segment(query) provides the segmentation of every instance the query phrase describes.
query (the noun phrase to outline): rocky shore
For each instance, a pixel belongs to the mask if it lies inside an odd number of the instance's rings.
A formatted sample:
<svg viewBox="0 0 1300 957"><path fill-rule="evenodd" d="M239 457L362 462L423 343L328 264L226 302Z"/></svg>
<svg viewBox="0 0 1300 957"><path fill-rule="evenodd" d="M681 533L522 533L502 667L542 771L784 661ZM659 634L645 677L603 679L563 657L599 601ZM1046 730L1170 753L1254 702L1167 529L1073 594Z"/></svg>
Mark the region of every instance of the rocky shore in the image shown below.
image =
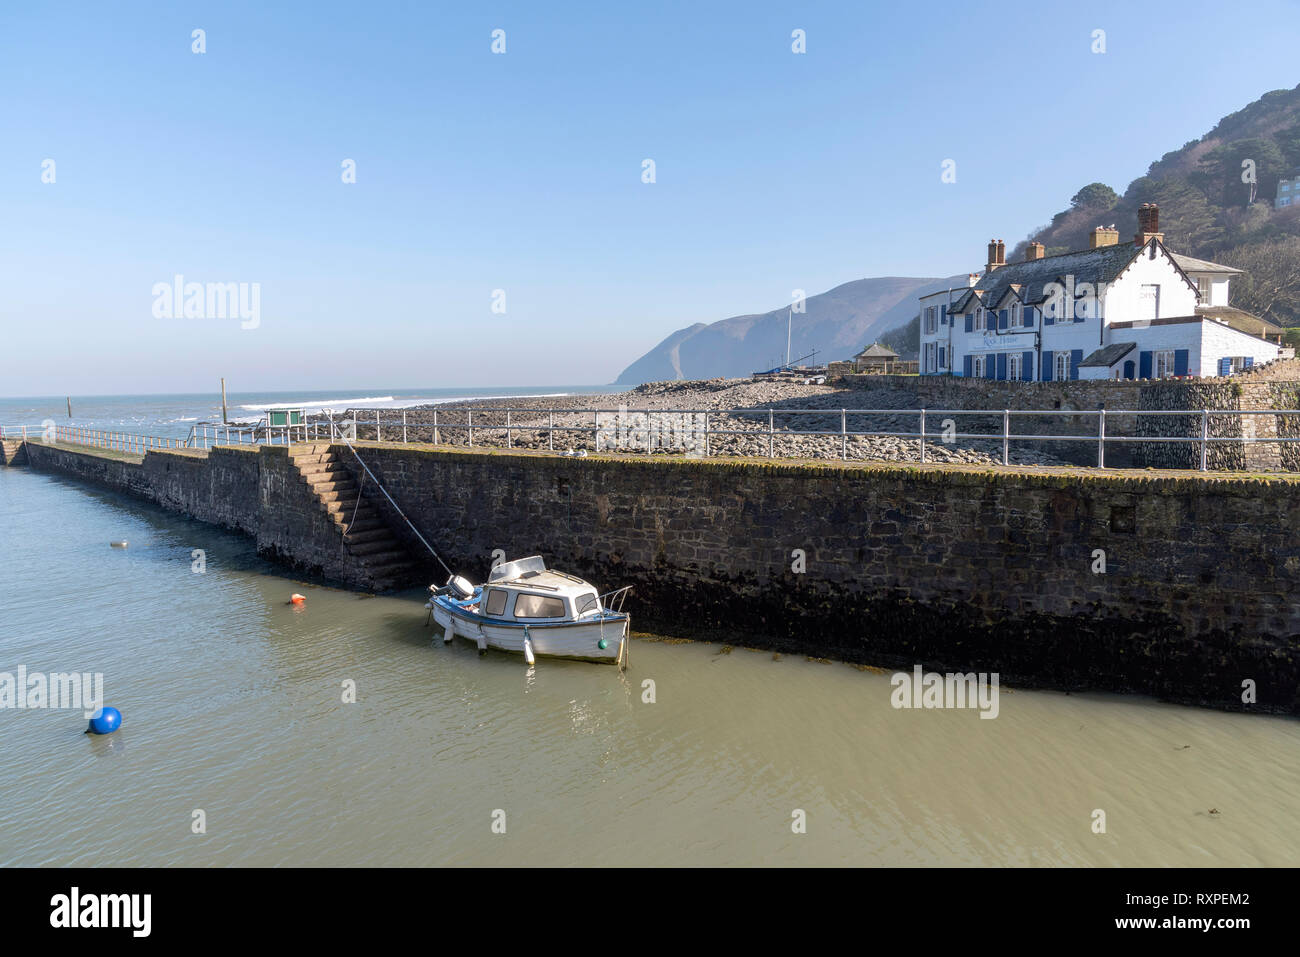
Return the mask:
<svg viewBox="0 0 1300 957"><path fill-rule="evenodd" d="M374 409L347 409L342 419L356 419L358 440L400 440L404 423L406 441L468 446L473 425L473 446L641 454L660 454L894 461L920 461L920 439L906 436L920 431L914 395L891 387L846 388L784 380L718 379L714 380L646 383L624 392L469 401L381 411L377 430ZM1001 432L1000 415L964 416L959 423L927 418L926 460L939 463L996 464L1002 461L1001 439L941 438L944 431L995 436ZM1047 451L1042 443L1011 443L1009 462L1021 465L1060 465L1069 463ZM864 432L901 434L853 435Z"/></svg>

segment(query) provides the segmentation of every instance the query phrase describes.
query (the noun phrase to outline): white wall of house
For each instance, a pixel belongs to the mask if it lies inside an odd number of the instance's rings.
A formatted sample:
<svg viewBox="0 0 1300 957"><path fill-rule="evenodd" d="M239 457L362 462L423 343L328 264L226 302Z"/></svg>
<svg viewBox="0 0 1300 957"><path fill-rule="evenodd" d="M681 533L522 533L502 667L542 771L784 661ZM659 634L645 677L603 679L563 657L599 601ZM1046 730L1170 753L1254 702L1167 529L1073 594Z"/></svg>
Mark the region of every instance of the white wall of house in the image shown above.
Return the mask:
<svg viewBox="0 0 1300 957"><path fill-rule="evenodd" d="M1113 378L1114 368L1085 368L1075 365L1099 348L1115 342L1135 341L1138 346L1117 364L1122 371L1125 362L1133 361L1136 375L1140 375L1140 353L1187 350L1187 375L1217 376L1220 357L1250 357L1257 365L1279 356L1279 347L1211 320L1144 326L1144 320L1194 317L1197 304L1227 306L1230 277L1220 273L1184 274L1159 245L1132 251L1136 259L1112 282L1090 296L1078 297L1084 287L1076 285L1073 310L1066 304L1064 296L1037 309L1032 329L1009 328L999 333L996 322L980 322L980 311L987 317L996 310L976 310L971 332L965 332L965 315L952 316L948 326L937 325L933 334L925 334L924 308L949 302L949 292L922 297L922 371L927 373L925 341L943 342L946 365L937 371L963 375L966 356L983 356L992 364L999 353L1035 352L1034 368L1022 371L1022 380L1057 379L1077 367L1079 379ZM1208 301L1201 303L1197 276L1204 276ZM1067 369L1061 370L1057 356L1068 355ZM1041 336L1041 343L1036 349L1032 341L1034 332ZM1112 328L1115 322L1139 325ZM1158 375L1157 363L1153 361L1151 375ZM1050 325L1045 321L1048 314L1054 319Z"/></svg>
<svg viewBox="0 0 1300 957"><path fill-rule="evenodd" d="M946 326L943 322L942 308L947 306L952 295L951 291L943 291L919 298L920 313L920 371L924 374L940 374L951 370L951 318ZM928 313L929 309L934 309L934 324L932 328L929 324ZM944 360L941 366L937 360L942 348Z"/></svg>
<svg viewBox="0 0 1300 957"><path fill-rule="evenodd" d="M1199 304L1209 306L1229 306L1229 295L1230 277L1222 274L1205 274L1189 273L1190 278L1198 284L1198 288L1206 288L1206 295L1200 298Z"/></svg>
<svg viewBox="0 0 1300 957"><path fill-rule="evenodd" d="M1103 312L1110 321L1130 321L1152 318L1168 318L1194 315L1198 292L1193 285L1189 285L1172 260L1157 246L1157 255L1153 261L1148 250L1143 250L1136 261L1105 289L1103 297ZM1150 306L1149 292L1152 286L1159 288L1157 310L1153 316L1148 313Z"/></svg>
<svg viewBox="0 0 1300 957"><path fill-rule="evenodd" d="M1052 365L1051 372L1041 378L1056 380L1058 371L1056 366L1055 353L1063 352L1072 354L1074 361L1081 360L1102 346L1102 320L1091 314L1096 311L1093 309L1087 318L1072 321L1056 319L1051 326L1044 324L1042 346L1045 361L1048 360L1047 352L1054 353L1050 360Z"/></svg>
<svg viewBox="0 0 1300 957"><path fill-rule="evenodd" d="M1202 325L1203 330L1200 347L1192 373L1207 376L1218 376L1218 360L1223 357L1251 357L1255 366L1277 359L1282 351L1280 346L1241 332L1216 321L1205 321Z"/></svg>
<svg viewBox="0 0 1300 957"><path fill-rule="evenodd" d="M1203 319L1196 321L1144 327L1110 329L1111 341L1137 343L1136 348L1116 364L1122 368L1125 361L1134 361L1137 376L1141 374L1140 353L1186 350L1188 354L1187 375L1210 377L1218 375L1218 361L1224 357L1250 357L1255 366L1279 357L1280 347L1244 333L1211 319ZM1083 369L1081 378L1108 378L1112 376L1112 370ZM1151 377L1159 375L1158 365L1153 359Z"/></svg>

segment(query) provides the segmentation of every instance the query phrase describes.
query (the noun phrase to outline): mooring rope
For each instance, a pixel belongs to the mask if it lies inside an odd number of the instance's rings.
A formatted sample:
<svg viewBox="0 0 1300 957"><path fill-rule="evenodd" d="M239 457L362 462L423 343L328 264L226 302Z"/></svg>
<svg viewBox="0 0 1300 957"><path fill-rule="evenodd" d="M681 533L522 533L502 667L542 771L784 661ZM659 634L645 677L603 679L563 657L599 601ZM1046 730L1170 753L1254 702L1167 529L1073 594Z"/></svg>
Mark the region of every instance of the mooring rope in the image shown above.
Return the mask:
<svg viewBox="0 0 1300 957"><path fill-rule="evenodd" d="M331 425L331 434L337 433L339 437L351 451L367 475L375 482L376 486L411 530L450 576L455 574L452 570L424 537L387 492L374 474L365 463L342 430L336 429L331 411L322 409Z"/></svg>

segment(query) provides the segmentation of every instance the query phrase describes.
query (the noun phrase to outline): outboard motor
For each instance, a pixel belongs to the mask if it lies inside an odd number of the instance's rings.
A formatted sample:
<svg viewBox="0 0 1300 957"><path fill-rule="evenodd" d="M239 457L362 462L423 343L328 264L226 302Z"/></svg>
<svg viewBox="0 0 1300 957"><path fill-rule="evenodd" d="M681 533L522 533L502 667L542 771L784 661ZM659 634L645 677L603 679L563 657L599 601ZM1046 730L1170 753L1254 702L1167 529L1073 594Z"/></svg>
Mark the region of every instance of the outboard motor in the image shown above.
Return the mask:
<svg viewBox="0 0 1300 957"><path fill-rule="evenodd" d="M468 580L461 576L452 575L448 580L446 587L450 593L460 600L465 600L473 596L474 590L472 585Z"/></svg>

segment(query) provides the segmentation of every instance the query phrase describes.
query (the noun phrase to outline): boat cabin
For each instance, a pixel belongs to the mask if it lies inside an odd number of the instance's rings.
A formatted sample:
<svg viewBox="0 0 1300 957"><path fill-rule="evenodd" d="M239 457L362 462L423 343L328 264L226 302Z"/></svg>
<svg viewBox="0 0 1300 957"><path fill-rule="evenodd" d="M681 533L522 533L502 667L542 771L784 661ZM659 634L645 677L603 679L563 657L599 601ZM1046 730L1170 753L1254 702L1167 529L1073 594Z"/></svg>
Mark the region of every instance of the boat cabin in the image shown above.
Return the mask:
<svg viewBox="0 0 1300 957"><path fill-rule="evenodd" d="M602 608L595 588L579 578L546 568L540 555L500 564L491 570L487 583L482 586L479 598L479 613L492 618L526 623L539 622L572 621L601 616Z"/></svg>

